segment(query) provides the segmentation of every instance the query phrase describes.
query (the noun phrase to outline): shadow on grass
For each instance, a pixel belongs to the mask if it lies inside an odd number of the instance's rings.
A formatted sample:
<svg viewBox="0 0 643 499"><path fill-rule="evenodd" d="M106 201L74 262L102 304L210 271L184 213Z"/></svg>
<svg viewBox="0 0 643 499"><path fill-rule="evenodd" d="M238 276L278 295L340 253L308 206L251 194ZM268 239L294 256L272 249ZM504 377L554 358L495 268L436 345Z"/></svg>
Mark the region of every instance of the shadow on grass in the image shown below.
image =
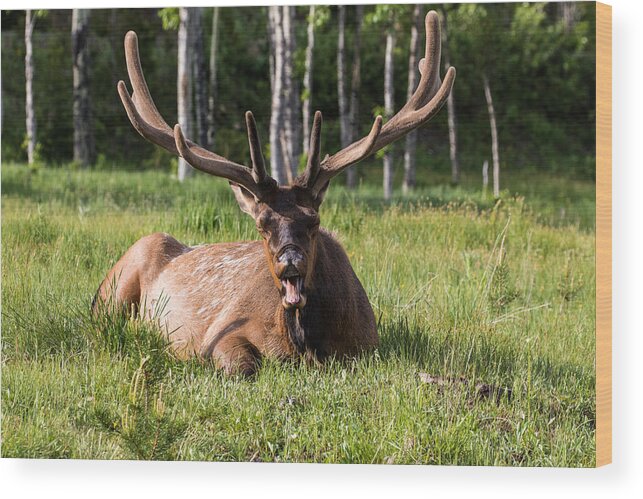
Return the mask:
<svg viewBox="0 0 643 499"><path fill-rule="evenodd" d="M581 365L565 361L555 361L548 357L540 356L532 357L509 341L501 342L491 336L491 332L482 330L464 337L465 331L458 333L452 330L436 331L426 331L414 326L405 317L382 323L380 327L380 340L379 355L384 360L401 360L413 366L416 373L427 372L434 375L497 383L503 386L524 391L530 389L528 385L538 380L538 383L546 382L546 386L555 391L571 386L588 393L593 392L596 376Z"/></svg>

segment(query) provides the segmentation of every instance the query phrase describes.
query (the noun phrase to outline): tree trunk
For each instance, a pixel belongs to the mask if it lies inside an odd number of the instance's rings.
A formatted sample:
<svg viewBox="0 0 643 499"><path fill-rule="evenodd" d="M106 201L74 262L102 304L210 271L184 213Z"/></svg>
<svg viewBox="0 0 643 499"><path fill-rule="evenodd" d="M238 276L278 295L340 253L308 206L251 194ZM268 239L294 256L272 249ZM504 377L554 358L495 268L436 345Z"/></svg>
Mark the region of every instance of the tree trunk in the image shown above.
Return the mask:
<svg viewBox="0 0 643 499"><path fill-rule="evenodd" d="M453 185L458 185L460 182L460 167L457 148L457 125L453 89L452 89L447 99L448 128L449 134L449 146L452 175L451 181Z"/></svg>
<svg viewBox="0 0 643 499"><path fill-rule="evenodd" d="M209 81L208 113L207 120L208 125L207 134L207 145L210 150L214 150L215 142L215 109L218 95L217 92L217 57L218 41L219 19L220 7L213 7L212 31L211 44L210 48L209 69L210 70Z"/></svg>
<svg viewBox="0 0 643 499"><path fill-rule="evenodd" d="M272 41L272 56L273 62L271 111L270 126L270 152L271 174L274 179L280 184L285 184L287 177L283 160L282 144L280 134L283 122L283 112L284 108L283 87L284 67L283 60L284 56L282 28L282 11L281 7L275 6L269 6L269 21L270 37Z"/></svg>
<svg viewBox="0 0 643 499"><path fill-rule="evenodd" d="M558 14L563 23L564 28L566 32L570 32L578 21L579 15L578 5L574 2L561 2L556 4L557 6Z"/></svg>
<svg viewBox="0 0 643 499"><path fill-rule="evenodd" d="M291 107L293 90L292 85L293 63L291 32L291 6L282 6L282 17L280 29L283 42L283 99L282 103L283 109L282 146L283 161L285 165L287 178L289 184L293 178L293 166L294 154L292 141L294 132L293 128L292 109Z"/></svg>
<svg viewBox="0 0 643 499"><path fill-rule="evenodd" d="M337 73L338 99L340 130L340 135L341 147L343 148L349 145L349 121L347 101L345 89L345 6L340 5L338 8L338 34L337 57Z"/></svg>
<svg viewBox="0 0 643 499"><path fill-rule="evenodd" d="M34 110L33 91L34 66L33 59L33 49L32 38L35 21L35 16L33 11L27 9L25 23L25 76L26 84L25 88L26 92L25 99L27 146L28 165L35 163L36 141L36 123Z"/></svg>
<svg viewBox="0 0 643 499"><path fill-rule="evenodd" d="M315 40L314 28L315 14L315 5L311 5L309 9L307 32L307 44L305 58L305 69L303 83L303 94L302 113L303 151L307 156L310 140L310 132L312 111L313 69L314 59L313 59Z"/></svg>
<svg viewBox="0 0 643 499"><path fill-rule="evenodd" d="M73 159L84 168L95 162L95 146L92 123L91 103L89 77L90 55L88 41L88 25L90 10L84 9L74 9L72 13L72 46L73 68L73 120L74 124Z"/></svg>
<svg viewBox="0 0 643 499"><path fill-rule="evenodd" d="M495 198L499 198L500 188L500 183L499 179L500 171L498 145L498 141L496 121L495 112L488 78L484 74L483 79L484 91L487 104L491 132L492 148L493 176L493 194Z"/></svg>
<svg viewBox="0 0 643 499"><path fill-rule="evenodd" d="M271 95L274 93L275 73L275 63L276 41L275 39L276 35L276 28L274 27L273 12L269 6L268 9L268 20L267 27L269 46L270 51L269 56L269 77L270 81Z"/></svg>
<svg viewBox="0 0 643 499"><path fill-rule="evenodd" d="M178 122L181 126L185 137L192 137L193 133L192 118L192 46L190 35L191 29L194 25L193 18L193 9L182 7L179 10L180 21L178 33L178 60L177 83ZM193 174L193 168L184 160L179 157L178 172L178 178L181 182Z"/></svg>
<svg viewBox="0 0 643 499"><path fill-rule="evenodd" d="M396 38L393 28L388 28L386 38L384 88L385 114L388 120L394 115L394 67L393 55L395 47ZM383 181L384 197L385 200L390 200L392 196L394 170L392 146L389 146L384 155Z"/></svg>
<svg viewBox="0 0 643 499"><path fill-rule="evenodd" d="M284 46L286 53L284 70L285 70L284 78L287 89L284 102L287 125L285 128L286 132L288 151L288 157L286 163L288 165L289 179L289 183L297 176L299 160L301 153L301 131L302 125L300 119L301 115L300 110L300 90L298 82L294 75L295 54L296 50L295 15L295 6L283 7L284 11L283 19Z"/></svg>
<svg viewBox="0 0 643 499"><path fill-rule="evenodd" d="M197 143L205 145L208 139L208 129L207 125L208 117L207 76L204 45L203 42L203 7L192 8L192 12L194 16L193 31L191 35L193 46L193 70L194 88L195 96L194 101L196 124L195 136L197 137Z"/></svg>
<svg viewBox="0 0 643 499"><path fill-rule="evenodd" d="M454 92L453 87L447 99L448 126L449 138L449 149L452 175L451 182L454 186L460 184L460 167L457 148L457 123L455 111ZM448 29L446 12L442 12L442 53L445 71L450 67L450 55L448 43Z"/></svg>
<svg viewBox="0 0 643 499"><path fill-rule="evenodd" d="M357 5L355 8L355 32L353 42L353 52L351 84L350 107L349 113L350 117L349 134L349 144L357 140L359 133L359 95L361 84L361 33L363 14L363 5ZM357 169L353 167L349 167L346 171L347 175L346 181L348 189L354 189L357 184Z"/></svg>
<svg viewBox="0 0 643 499"><path fill-rule="evenodd" d="M409 48L408 76L407 97L407 102L411 98L418 84L418 73L419 75L417 56L419 36L420 24L422 20L421 13L421 5L415 4L413 11L413 17ZM417 130L414 130L406 135L405 142L404 167L403 192L408 194L416 185L416 156Z"/></svg>

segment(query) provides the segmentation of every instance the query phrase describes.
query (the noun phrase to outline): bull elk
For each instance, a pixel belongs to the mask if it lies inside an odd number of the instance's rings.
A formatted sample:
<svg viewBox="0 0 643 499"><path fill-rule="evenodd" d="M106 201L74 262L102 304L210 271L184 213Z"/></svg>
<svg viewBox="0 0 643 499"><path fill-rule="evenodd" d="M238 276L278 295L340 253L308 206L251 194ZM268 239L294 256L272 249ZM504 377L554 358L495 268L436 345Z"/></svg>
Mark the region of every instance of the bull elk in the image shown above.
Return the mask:
<svg viewBox="0 0 643 499"><path fill-rule="evenodd" d="M418 63L421 77L417 90L399 112L383 125L381 115L376 118L368 135L320 161L321 112L315 113L306 168L289 186L278 185L266 171L255 121L251 112L245 114L252 167L238 164L205 149L185 138L179 124L171 129L159 113L151 97L140 64L137 36L132 30L124 37L127 68L134 93L130 96L124 82L118 82L118 92L132 125L144 138L183 158L196 169L228 180L240 208L254 219L262 240L248 242L222 243L190 247L163 233L152 234L137 241L112 268L98 289L92 308L95 313L100 303L110 303L125 311L135 308L140 318L157 320L177 354L184 357L196 355L213 361L227 372L250 375L255 372L263 356L287 358L305 355L320 361L330 356L352 356L379 345L374 315L367 296L344 251L333 235L320 227L319 208L331 179L346 169L425 123L437 113L447 99L455 78L455 68L449 68L443 82L440 77L440 28L437 14L432 11L425 18L426 37L425 58Z"/></svg>

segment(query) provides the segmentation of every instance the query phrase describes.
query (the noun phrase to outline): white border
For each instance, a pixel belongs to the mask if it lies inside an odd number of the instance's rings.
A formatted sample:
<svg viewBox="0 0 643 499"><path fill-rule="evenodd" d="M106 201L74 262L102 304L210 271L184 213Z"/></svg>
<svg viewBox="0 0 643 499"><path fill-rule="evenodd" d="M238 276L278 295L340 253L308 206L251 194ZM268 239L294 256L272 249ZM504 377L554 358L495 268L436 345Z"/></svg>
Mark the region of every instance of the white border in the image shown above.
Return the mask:
<svg viewBox="0 0 643 499"><path fill-rule="evenodd" d="M643 84L640 56L643 32L639 21L643 16L643 2L613 0L613 92L613 165L613 347L614 363L613 464L599 469L538 469L407 466L235 464L217 463L184 463L18 460L0 460L0 492L4 497L91 498L156 497L192 498L197 494L209 497L235 496L280 497L420 497L437 494L442 497L499 498L602 497L640 497L643 490L642 430L643 426L643 376L641 315L642 251L643 163L641 141L643 109L641 95ZM199 6L224 5L265 5L270 2L241 0L218 2L198 0L185 1L115 0L75 1L55 2L55 8L90 7L155 7L182 4ZM1 8L53 8L53 1L12 0ZM281 1L287 3L305 4L310 2Z"/></svg>

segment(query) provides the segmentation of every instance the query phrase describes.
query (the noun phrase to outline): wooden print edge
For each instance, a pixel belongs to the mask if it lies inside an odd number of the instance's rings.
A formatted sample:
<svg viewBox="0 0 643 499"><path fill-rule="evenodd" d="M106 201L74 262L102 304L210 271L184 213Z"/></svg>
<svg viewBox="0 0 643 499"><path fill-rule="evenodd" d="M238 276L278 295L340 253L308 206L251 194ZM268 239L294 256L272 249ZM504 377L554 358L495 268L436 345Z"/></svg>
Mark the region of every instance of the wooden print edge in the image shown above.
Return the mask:
<svg viewBox="0 0 643 499"><path fill-rule="evenodd" d="M612 329L612 289L612 229L611 225L612 153L612 6L596 2L596 432L595 436L596 448L596 467L612 463L612 345L611 341Z"/></svg>

